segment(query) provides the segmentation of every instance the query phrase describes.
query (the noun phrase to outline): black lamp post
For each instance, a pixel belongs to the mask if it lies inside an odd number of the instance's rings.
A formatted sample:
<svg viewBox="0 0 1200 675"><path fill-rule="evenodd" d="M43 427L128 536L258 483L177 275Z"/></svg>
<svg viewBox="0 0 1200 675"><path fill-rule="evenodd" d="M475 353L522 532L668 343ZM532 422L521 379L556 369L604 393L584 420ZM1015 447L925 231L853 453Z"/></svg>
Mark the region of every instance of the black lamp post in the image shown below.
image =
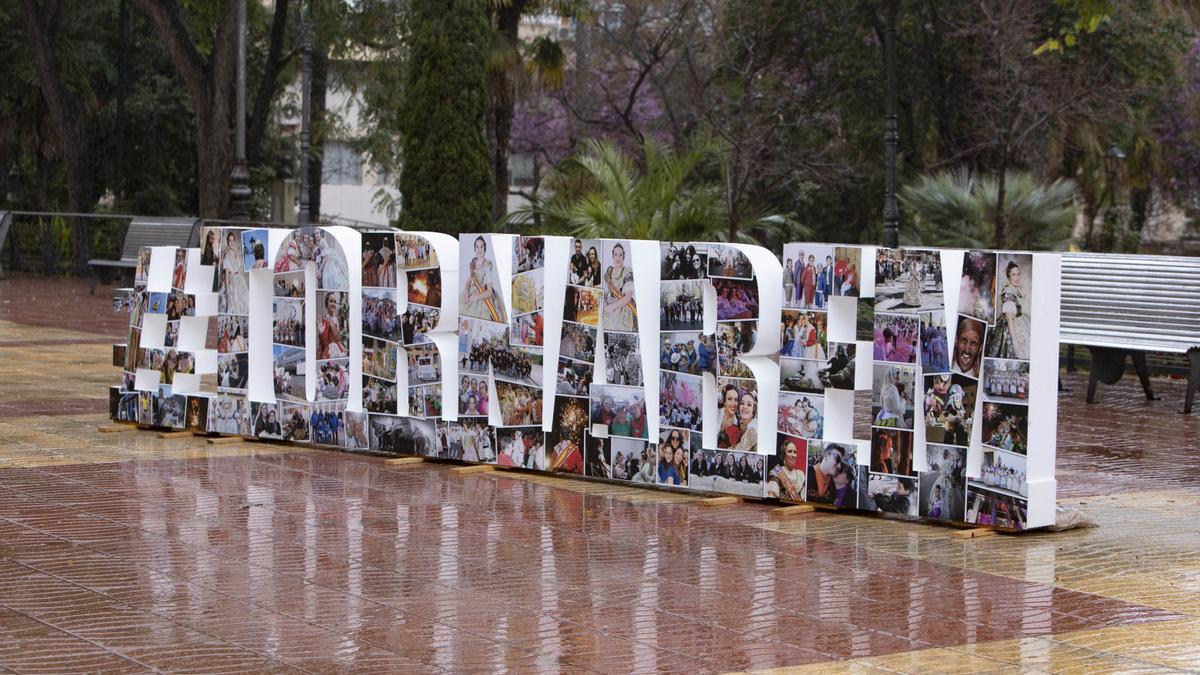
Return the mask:
<svg viewBox="0 0 1200 675"><path fill-rule="evenodd" d="M310 143L310 94L312 39L311 28L307 18L306 3L301 0L300 5L301 47L302 74L300 147L299 188L299 210L297 222L302 229L310 225L309 181Z"/></svg>
<svg viewBox="0 0 1200 675"><path fill-rule="evenodd" d="M898 127L896 109L896 28L898 8L898 0L886 0L884 7L885 15L884 48L886 79L886 101L884 137L885 145L885 197L883 213L884 228L883 237L883 246L891 248L899 247L898 224L899 216L896 195L896 164L898 140Z"/></svg>
<svg viewBox="0 0 1200 675"><path fill-rule="evenodd" d="M246 157L245 102L246 74L246 37L247 31L246 0L238 0L238 17L235 120L235 156L230 177L230 215L235 219L249 219L249 201L252 194Z"/></svg>

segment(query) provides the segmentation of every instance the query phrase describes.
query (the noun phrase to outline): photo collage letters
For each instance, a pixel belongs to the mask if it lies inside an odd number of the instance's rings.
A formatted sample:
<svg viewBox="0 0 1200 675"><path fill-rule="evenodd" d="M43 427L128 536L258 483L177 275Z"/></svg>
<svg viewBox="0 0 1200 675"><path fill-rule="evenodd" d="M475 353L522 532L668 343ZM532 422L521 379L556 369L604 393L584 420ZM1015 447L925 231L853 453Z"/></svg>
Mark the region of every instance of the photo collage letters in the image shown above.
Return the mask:
<svg viewBox="0 0 1200 675"><path fill-rule="evenodd" d="M364 232L360 252L346 253L334 235L320 228L288 231L271 263L266 227L203 227L200 248L174 250L169 291L161 271L150 292L151 249L140 253L133 288L114 301L114 309L130 311L130 338L112 352L124 380L110 393L113 418L147 425L320 444L350 450L413 454L686 489L885 512L909 517L1025 529L1029 517L1028 454L1033 254L963 251L961 280L944 275L942 250L789 243L783 247L779 352L779 391L776 408L761 415L758 379L746 360L760 339L759 273L744 249L723 243L659 242L659 270L634 267L630 240L465 234L458 239L458 319L443 327L443 266L430 238L400 231ZM250 400L251 273L271 279L271 402ZM869 440L844 437L858 372L871 381ZM361 255L361 363L351 367L351 258ZM546 364L547 303L563 304L556 362ZM217 315L215 346L195 336L211 295ZM639 330L657 330L657 382ZM637 294L657 271L658 312ZM658 434L654 434L647 388L658 385ZM216 376L216 394L200 391L201 364ZM872 293L861 290L864 265L874 265ZM959 284L957 307L949 311L945 284ZM978 462L978 476L966 474L973 441ZM712 334L705 331L706 312L717 320ZM361 411L347 409L361 390ZM548 277L567 282L547 292ZM774 433L774 452L759 436Z"/></svg>

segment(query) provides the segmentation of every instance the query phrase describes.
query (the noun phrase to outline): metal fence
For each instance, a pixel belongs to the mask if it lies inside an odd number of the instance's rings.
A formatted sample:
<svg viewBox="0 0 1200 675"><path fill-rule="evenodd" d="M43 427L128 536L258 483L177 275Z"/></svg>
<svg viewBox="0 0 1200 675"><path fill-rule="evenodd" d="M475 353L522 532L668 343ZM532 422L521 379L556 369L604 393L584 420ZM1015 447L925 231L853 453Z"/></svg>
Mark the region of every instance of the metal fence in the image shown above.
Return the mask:
<svg viewBox="0 0 1200 675"><path fill-rule="evenodd" d="M119 258L126 231L134 216L118 214L81 214L10 211L0 213L0 269L5 274L16 274L50 276L85 276L87 272L87 260L94 258Z"/></svg>

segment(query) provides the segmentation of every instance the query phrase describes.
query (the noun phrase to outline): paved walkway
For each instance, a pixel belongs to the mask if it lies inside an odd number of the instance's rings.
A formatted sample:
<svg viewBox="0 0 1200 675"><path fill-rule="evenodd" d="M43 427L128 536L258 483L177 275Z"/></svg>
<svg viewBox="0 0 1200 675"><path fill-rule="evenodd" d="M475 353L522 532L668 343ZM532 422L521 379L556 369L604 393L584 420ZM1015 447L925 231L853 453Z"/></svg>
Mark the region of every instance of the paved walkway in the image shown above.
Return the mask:
<svg viewBox="0 0 1200 675"><path fill-rule="evenodd" d="M152 432L100 433L112 370L104 320L64 331L67 316L45 311L11 312L12 285L0 281L0 458L0 671L140 671L550 670L723 672L786 669L790 671L1162 671L1200 666L1200 530L1195 524L1200 501L1200 415L1181 416L1182 384L1156 381L1164 400L1147 404L1133 381L1105 390L1100 405L1083 405L1084 379L1073 375L1060 405L1060 502L1082 509L1102 527L1065 533L953 540L950 528L862 516L819 514L774 520L764 504L705 509L691 496L517 473L459 475L437 462L391 468L374 458L248 441L208 447L195 437L159 439Z"/></svg>

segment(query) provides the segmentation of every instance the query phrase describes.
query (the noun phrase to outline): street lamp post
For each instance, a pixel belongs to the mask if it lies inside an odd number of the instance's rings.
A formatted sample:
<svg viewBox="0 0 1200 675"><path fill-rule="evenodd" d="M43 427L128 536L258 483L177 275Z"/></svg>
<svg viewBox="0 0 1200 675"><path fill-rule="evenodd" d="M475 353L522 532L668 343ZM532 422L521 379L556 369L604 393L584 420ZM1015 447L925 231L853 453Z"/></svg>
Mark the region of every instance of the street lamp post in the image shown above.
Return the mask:
<svg viewBox="0 0 1200 675"><path fill-rule="evenodd" d="M238 0L238 17L235 114L235 157L230 176L230 214L233 219L249 219L249 201L252 194L246 157L245 102L246 76L246 37L247 31L246 0Z"/></svg>
<svg viewBox="0 0 1200 675"><path fill-rule="evenodd" d="M898 139L898 127L896 109L896 46L897 0L887 0L884 6L885 14L885 24L884 39L886 82L886 103L884 136L885 148L885 197L883 213L884 228L883 237L883 246L892 248L899 247L898 231L899 217L896 195L896 166Z"/></svg>
<svg viewBox="0 0 1200 675"><path fill-rule="evenodd" d="M310 92L312 43L311 28L307 20L306 3L301 0L300 11L302 73L300 151L299 202L298 225L302 228L309 226L309 198L310 126Z"/></svg>
<svg viewBox="0 0 1200 675"><path fill-rule="evenodd" d="M1104 156L1104 164L1106 176L1106 189L1109 195L1109 201L1104 214L1106 238L1109 231L1113 232L1113 240L1108 242L1111 247L1116 244L1118 213L1117 214L1119 192L1117 183L1122 165L1126 157L1122 150L1113 144L1106 152Z"/></svg>

